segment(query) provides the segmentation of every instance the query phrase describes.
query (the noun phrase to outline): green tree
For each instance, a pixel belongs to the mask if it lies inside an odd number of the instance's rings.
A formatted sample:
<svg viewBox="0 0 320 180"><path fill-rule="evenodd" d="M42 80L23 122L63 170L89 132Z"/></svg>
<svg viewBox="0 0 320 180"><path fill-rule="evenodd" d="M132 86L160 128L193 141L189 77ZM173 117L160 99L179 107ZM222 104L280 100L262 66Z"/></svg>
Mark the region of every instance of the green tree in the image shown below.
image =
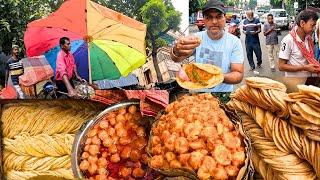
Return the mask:
<svg viewBox="0 0 320 180"><path fill-rule="evenodd" d="M141 14L143 22L147 24L147 39L151 42L152 52L153 63L154 63L157 74L158 81L162 83L162 78L158 64L157 57L157 51L159 47L157 45L157 41L170 30L177 31L179 27L181 19L181 13L177 12L174 8L170 0L166 1L160 0L149 0L141 9Z"/></svg>
<svg viewBox="0 0 320 180"><path fill-rule="evenodd" d="M285 8L288 14L293 15L295 14L294 5L295 0L270 0L270 3L273 8Z"/></svg>
<svg viewBox="0 0 320 180"><path fill-rule="evenodd" d="M221 0L221 2L222 2L227 6L235 6L239 3L238 0Z"/></svg>
<svg viewBox="0 0 320 180"><path fill-rule="evenodd" d="M191 14L198 11L202 9L207 0L190 0L189 3L189 14Z"/></svg>
<svg viewBox="0 0 320 180"><path fill-rule="evenodd" d="M11 48L12 44L16 44L20 46L24 53L23 42L23 37L27 24L32 21L40 18L48 14L48 7L40 0L0 0L0 45L3 52L7 54L11 53Z"/></svg>
<svg viewBox="0 0 320 180"><path fill-rule="evenodd" d="M270 5L274 8L280 8L282 3L282 0L270 0Z"/></svg>
<svg viewBox="0 0 320 180"><path fill-rule="evenodd" d="M93 0L96 2L104 6L114 10L122 13L128 16L140 21L142 20L141 18L140 11L141 13L141 8L146 4L147 0Z"/></svg>
<svg viewBox="0 0 320 180"><path fill-rule="evenodd" d="M253 10L257 5L257 0L250 0L249 3L249 8Z"/></svg>
<svg viewBox="0 0 320 180"><path fill-rule="evenodd" d="M54 12L55 11L61 6L64 1L65 0L43 0L42 2L47 6L49 7L50 11L50 12Z"/></svg>

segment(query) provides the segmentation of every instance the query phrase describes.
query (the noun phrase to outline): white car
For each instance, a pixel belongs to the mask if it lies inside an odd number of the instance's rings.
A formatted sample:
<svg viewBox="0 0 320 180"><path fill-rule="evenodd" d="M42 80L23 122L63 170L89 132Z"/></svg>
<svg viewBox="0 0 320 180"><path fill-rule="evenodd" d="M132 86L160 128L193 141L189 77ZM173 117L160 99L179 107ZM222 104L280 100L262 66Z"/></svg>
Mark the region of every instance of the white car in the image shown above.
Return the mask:
<svg viewBox="0 0 320 180"><path fill-rule="evenodd" d="M272 9L271 8L270 13L273 14L274 19L274 23L280 28L285 28L287 29L289 27L290 19L286 11L287 10L281 9ZM265 23L267 21L266 19Z"/></svg>

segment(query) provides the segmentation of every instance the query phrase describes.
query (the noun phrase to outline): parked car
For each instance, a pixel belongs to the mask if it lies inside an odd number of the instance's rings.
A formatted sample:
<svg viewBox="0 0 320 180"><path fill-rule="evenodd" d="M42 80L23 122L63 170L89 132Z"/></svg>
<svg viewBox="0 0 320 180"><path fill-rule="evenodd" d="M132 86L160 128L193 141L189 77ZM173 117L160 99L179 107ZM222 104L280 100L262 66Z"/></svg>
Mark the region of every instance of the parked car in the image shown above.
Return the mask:
<svg viewBox="0 0 320 180"><path fill-rule="evenodd" d="M255 15L256 14L260 17L264 14L269 12L269 10L263 9L259 9L255 11Z"/></svg>
<svg viewBox="0 0 320 180"><path fill-rule="evenodd" d="M289 25L289 24L291 20L285 9L272 9L271 8L270 13L273 14L274 19L274 23L280 28L288 29Z"/></svg>
<svg viewBox="0 0 320 180"><path fill-rule="evenodd" d="M205 26L203 20L203 15L202 11L198 11L197 13L196 11L196 20L195 24L196 24L200 32L201 31L205 28Z"/></svg>

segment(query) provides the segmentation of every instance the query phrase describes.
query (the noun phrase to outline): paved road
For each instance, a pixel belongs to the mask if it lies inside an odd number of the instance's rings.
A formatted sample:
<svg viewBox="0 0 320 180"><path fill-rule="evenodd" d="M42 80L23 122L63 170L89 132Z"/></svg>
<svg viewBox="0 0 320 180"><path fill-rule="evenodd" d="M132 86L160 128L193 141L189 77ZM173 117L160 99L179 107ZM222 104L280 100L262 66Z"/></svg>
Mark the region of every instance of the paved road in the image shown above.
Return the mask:
<svg viewBox="0 0 320 180"><path fill-rule="evenodd" d="M282 77L284 76L283 73L278 71L277 64L277 58L276 61L276 67L277 71L275 72L271 72L270 69L267 52L267 49L265 43L265 38L262 32L260 34L260 39L262 54L262 59L263 63L262 64L262 68L259 69L257 68L254 70L259 72L259 76L269 77L273 79L278 80ZM245 40L245 36L242 32L241 37L241 41L243 48L245 59L245 77L256 76L254 73L254 71L250 71L250 67L248 61L246 57ZM279 37L279 43L280 43L283 37L288 34L288 31L287 30L283 30L282 32L281 30L281 35ZM194 26L194 25L190 27L190 34L197 32L198 32L198 30L197 26ZM256 64L256 58L254 54L254 60ZM242 83L236 86L239 86L245 82L243 80Z"/></svg>

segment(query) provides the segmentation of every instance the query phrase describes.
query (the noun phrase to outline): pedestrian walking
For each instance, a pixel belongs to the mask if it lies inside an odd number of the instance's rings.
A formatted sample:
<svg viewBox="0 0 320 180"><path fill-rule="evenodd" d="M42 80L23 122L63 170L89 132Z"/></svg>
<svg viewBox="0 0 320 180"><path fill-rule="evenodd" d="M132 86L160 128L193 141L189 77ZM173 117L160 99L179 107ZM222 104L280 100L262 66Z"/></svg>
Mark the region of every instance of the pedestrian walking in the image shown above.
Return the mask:
<svg viewBox="0 0 320 180"><path fill-rule="evenodd" d="M253 52L255 53L257 60L257 67L260 68L261 68L262 60L262 55L259 38L259 34L261 31L261 24L259 20L255 18L254 19L254 15L252 11L248 11L250 12L247 12L247 18L244 20L243 25L243 29L244 33L246 36L245 40L247 57L248 60L251 68L250 70L253 71L255 68L255 63L253 59Z"/></svg>
<svg viewBox="0 0 320 180"><path fill-rule="evenodd" d="M266 45L268 52L268 57L271 71L274 72L276 71L275 66L275 54L279 53L278 52L279 47L278 46L278 42L277 27L275 23L274 24L273 16L272 14L268 14L267 17L267 23L264 24L264 29L263 27L264 34L266 37Z"/></svg>

